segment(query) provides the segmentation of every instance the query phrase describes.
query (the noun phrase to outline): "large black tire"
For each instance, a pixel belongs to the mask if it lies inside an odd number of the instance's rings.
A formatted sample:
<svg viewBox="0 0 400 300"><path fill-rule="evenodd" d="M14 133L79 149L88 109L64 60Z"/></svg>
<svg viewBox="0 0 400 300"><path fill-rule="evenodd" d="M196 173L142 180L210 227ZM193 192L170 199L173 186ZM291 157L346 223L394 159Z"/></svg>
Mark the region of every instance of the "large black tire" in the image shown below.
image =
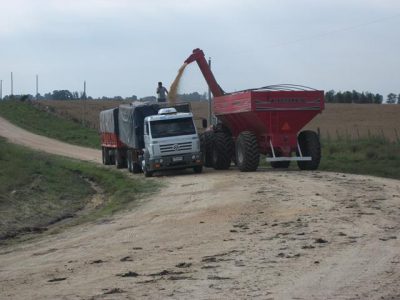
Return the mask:
<svg viewBox="0 0 400 300"><path fill-rule="evenodd" d="M142 169L139 163L133 161L132 164L132 172L135 174L137 174L142 172Z"/></svg>
<svg viewBox="0 0 400 300"><path fill-rule="evenodd" d="M105 151L106 153L105 147L102 147L102 161L103 165L107 165L106 156Z"/></svg>
<svg viewBox="0 0 400 300"><path fill-rule="evenodd" d="M153 172L147 170L147 167L144 167L143 172L146 178L147 177L152 177L153 176Z"/></svg>
<svg viewBox="0 0 400 300"><path fill-rule="evenodd" d="M211 167L213 166L212 159L212 149L213 145L214 133L213 131L207 131L201 134L200 135L200 140L201 150L203 157L203 163L205 167Z"/></svg>
<svg viewBox="0 0 400 300"><path fill-rule="evenodd" d="M127 152L127 167L129 172L133 172L133 166L132 157L132 153L129 149Z"/></svg>
<svg viewBox="0 0 400 300"><path fill-rule="evenodd" d="M214 133L213 141L212 146L212 166L217 170L224 170L229 169L231 163L231 159L234 152L234 143L232 138L230 134L223 131L219 131Z"/></svg>
<svg viewBox="0 0 400 300"><path fill-rule="evenodd" d="M298 136L298 142L303 156L311 156L312 160L310 161L297 161L298 167L302 170L316 170L319 165L321 157L321 148L320 141L318 135L314 131L310 131L306 130L301 132ZM299 153L296 154L299 155Z"/></svg>
<svg viewBox="0 0 400 300"><path fill-rule="evenodd" d="M245 131L240 133L237 139L236 144L236 160L238 168L242 172L249 172L256 171L258 167L260 159L260 153L257 138L254 134L248 131Z"/></svg>
<svg viewBox="0 0 400 300"><path fill-rule="evenodd" d="M110 154L110 152L109 148L105 147L102 147L102 160L104 165L108 165L113 164L112 157Z"/></svg>
<svg viewBox="0 0 400 300"><path fill-rule="evenodd" d="M201 165L199 166L197 166L193 167L194 172L198 174L202 173L203 169L203 166Z"/></svg>
<svg viewBox="0 0 400 300"><path fill-rule="evenodd" d="M126 160L124 156L124 151L120 149L116 149L115 152L115 164L118 169L120 169L126 167Z"/></svg>

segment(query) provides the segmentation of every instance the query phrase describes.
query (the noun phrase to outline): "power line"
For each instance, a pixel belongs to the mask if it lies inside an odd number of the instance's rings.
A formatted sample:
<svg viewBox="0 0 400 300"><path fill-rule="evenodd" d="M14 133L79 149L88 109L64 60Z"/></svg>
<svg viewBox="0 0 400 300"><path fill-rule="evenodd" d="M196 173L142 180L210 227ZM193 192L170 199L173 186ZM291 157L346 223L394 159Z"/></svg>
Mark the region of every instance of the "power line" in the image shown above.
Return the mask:
<svg viewBox="0 0 400 300"><path fill-rule="evenodd" d="M362 23L356 25L345 27L338 29L330 31L324 32L306 37L297 39L290 41L275 44L265 47L267 48L271 48L280 47L305 41L322 38L335 34L343 32L350 31L367 26L383 22L396 18L400 16L400 14L396 14L389 17L382 18L373 20L373 21Z"/></svg>

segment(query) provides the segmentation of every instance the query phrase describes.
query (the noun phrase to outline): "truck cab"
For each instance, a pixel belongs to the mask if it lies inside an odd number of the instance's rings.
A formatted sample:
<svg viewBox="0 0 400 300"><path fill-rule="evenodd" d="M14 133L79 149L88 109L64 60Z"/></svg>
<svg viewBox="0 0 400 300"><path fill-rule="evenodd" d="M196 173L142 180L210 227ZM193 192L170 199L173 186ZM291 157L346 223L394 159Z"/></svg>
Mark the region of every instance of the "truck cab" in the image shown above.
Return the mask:
<svg viewBox="0 0 400 300"><path fill-rule="evenodd" d="M143 149L142 166L143 171L146 177L152 176L153 172L171 169L179 169L192 168L197 173L202 173L203 163L200 148L200 140L193 119L193 113L178 113L175 108L164 108L159 110L157 115L147 116L144 120L144 142L145 148Z"/></svg>

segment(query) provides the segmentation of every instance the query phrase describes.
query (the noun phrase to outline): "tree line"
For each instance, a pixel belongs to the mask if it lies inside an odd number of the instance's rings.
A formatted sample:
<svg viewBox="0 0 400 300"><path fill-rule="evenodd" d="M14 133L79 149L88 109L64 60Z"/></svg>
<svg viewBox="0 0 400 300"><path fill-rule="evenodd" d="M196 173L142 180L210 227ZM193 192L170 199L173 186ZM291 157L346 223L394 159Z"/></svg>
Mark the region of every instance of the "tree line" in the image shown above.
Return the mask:
<svg viewBox="0 0 400 300"><path fill-rule="evenodd" d="M35 96L29 94L23 95L8 95L3 98L5 100L38 100L96 100L135 101L156 101L156 96L150 96L139 98L135 95L128 97L115 96L113 97L104 97L95 98L88 96L83 92L78 92L76 91L72 92L68 90L54 90L53 92L42 95L39 94ZM354 103L377 104L381 104L385 102L391 104L400 104L400 94L397 95L393 93L388 94L385 101L383 95L368 92L348 91L341 91L337 92L333 90L330 90L325 93L325 101L328 103ZM201 94L197 92L178 94L178 100L190 102L195 101L207 101L208 98L206 93Z"/></svg>
<svg viewBox="0 0 400 300"><path fill-rule="evenodd" d="M334 90L330 90L325 93L325 101L328 103L354 103L377 104L382 104L384 101L384 97L381 95L368 92L360 92L353 90L354 91L335 92ZM386 99L386 103L391 104L400 104L400 94L397 95L393 93L388 94Z"/></svg>

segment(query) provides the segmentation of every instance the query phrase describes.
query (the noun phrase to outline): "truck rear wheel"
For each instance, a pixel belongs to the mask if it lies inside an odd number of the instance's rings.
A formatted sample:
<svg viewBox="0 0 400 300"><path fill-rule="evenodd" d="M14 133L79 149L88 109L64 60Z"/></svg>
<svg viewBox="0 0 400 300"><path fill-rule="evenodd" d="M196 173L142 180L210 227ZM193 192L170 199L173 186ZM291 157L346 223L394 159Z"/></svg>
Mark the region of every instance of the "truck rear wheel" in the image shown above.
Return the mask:
<svg viewBox="0 0 400 300"><path fill-rule="evenodd" d="M313 131L306 130L301 132L298 136L298 142L303 156L311 156L312 161L298 161L297 164L301 170L316 170L319 165L321 157L321 147L319 138L317 134ZM298 157L300 153L299 154L297 150Z"/></svg>
<svg viewBox="0 0 400 300"><path fill-rule="evenodd" d="M210 131L207 131L200 134L200 139L201 149L203 157L204 166L207 167L212 167L212 150L213 146L214 132Z"/></svg>
<svg viewBox="0 0 400 300"><path fill-rule="evenodd" d="M212 146L212 164L215 170L222 170L229 169L231 162L232 155L234 150L234 144L232 138L228 133L221 131L214 133L213 141Z"/></svg>
<svg viewBox="0 0 400 300"><path fill-rule="evenodd" d="M103 165L107 165L106 157L105 150L106 152L105 148L106 147L102 147L102 161Z"/></svg>
<svg viewBox="0 0 400 300"><path fill-rule="evenodd" d="M123 150L119 149L116 149L115 152L115 164L118 169L123 168L126 166L126 160L124 156Z"/></svg>
<svg viewBox="0 0 400 300"><path fill-rule="evenodd" d="M236 160L238 168L242 172L247 172L256 171L259 165L260 155L258 142L256 136L252 133L248 131L243 131L245 132L240 133L237 139L236 144Z"/></svg>
<svg viewBox="0 0 400 300"><path fill-rule="evenodd" d="M102 147L102 161L104 165L108 165L112 164L112 157L111 157L109 148L105 147Z"/></svg>
<svg viewBox="0 0 400 300"><path fill-rule="evenodd" d="M133 172L132 157L132 152L128 150L127 153L127 167L129 172Z"/></svg>

